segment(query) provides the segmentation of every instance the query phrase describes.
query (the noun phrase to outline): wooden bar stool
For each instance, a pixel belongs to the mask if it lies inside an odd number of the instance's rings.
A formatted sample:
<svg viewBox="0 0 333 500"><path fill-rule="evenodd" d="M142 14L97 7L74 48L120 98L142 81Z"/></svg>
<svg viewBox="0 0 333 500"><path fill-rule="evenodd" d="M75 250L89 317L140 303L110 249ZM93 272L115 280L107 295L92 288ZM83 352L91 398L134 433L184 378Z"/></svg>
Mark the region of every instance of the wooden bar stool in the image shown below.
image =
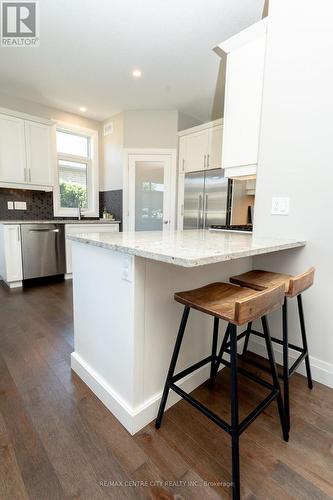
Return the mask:
<svg viewBox="0 0 333 500"><path fill-rule="evenodd" d="M185 306L168 372L155 426L159 428L161 424L170 388L191 404L225 431L231 435L232 441L232 467L233 499L240 499L239 445L239 436L252 422L273 400L277 399L279 414L284 438L287 442L289 437L272 345L266 315L270 312L282 306L285 292L284 285L280 285L260 292L226 283L213 283L198 289L176 293L173 298ZM210 381L214 381L220 362L231 369L231 425L176 385L179 380L208 363L211 363L210 374ZM202 360L174 375L176 365L182 342L189 313L192 308L214 317L212 349L212 354ZM243 337L245 332L237 335L237 326L246 324L261 317L273 383L272 384L241 368L237 368L237 340ZM238 408L237 371L270 390L269 394L243 421L239 423ZM218 331L220 319L226 320L228 324L220 350L217 355ZM228 352L230 356L230 362L223 359L223 352Z"/></svg>
<svg viewBox="0 0 333 500"><path fill-rule="evenodd" d="M301 294L313 284L315 270L313 267L304 273L296 276L259 270L255 270L236 276L230 278L231 283L250 288L254 290L261 291L280 284L283 284L285 288L285 297L282 309L282 328L283 336L282 340L272 337L272 341L283 346L283 372L282 376L284 385L284 404L288 427L290 430L289 379L301 363L305 361L308 384L309 389L313 388L310 365L303 309L302 298ZM302 347L289 343L288 338L287 299L297 297L298 308L302 341ZM251 333L261 337L265 336L262 333L252 329L252 323L250 322L247 328L247 333L244 345L243 354L243 358L253 365L265 370L265 366L253 360L246 359L249 337ZM289 370L289 361L288 357L289 349L296 351L300 354Z"/></svg>

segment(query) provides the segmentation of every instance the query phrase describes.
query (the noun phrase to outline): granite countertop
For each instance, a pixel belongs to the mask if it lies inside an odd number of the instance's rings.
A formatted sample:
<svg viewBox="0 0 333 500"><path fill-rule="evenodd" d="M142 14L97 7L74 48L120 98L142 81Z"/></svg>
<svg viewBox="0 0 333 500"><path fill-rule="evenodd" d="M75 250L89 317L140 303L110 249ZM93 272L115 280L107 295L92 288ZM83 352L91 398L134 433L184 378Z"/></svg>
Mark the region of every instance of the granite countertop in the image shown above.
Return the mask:
<svg viewBox="0 0 333 500"><path fill-rule="evenodd" d="M91 233L84 234L68 235L69 239L75 241L145 258L186 267L193 267L240 258L305 246L306 241L294 239L286 239L258 238L251 234L237 234L232 231L219 233L206 230L187 230L185 231L157 232Z"/></svg>
<svg viewBox="0 0 333 500"><path fill-rule="evenodd" d="M6 225L17 224L51 224L49 223L58 224L120 224L120 221L113 220L99 219L92 220L86 219L80 219L82 220L74 219L63 219L59 220L55 219L51 219L49 220L10 220L0 221L0 224Z"/></svg>

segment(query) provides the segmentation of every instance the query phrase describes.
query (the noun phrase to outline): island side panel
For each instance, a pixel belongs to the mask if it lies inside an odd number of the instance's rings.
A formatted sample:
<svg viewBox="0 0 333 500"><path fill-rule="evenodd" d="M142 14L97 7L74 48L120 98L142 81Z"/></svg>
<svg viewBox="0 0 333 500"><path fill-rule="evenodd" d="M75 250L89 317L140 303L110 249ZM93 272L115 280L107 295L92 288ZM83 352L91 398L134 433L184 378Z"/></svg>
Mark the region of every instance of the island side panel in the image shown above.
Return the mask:
<svg viewBox="0 0 333 500"><path fill-rule="evenodd" d="M134 257L91 245L73 242L73 287L74 309L74 352L72 356L72 367L83 380L131 433L132 410L133 406L134 304L134 284L132 279L124 279L124 270L126 266L132 274Z"/></svg>
<svg viewBox="0 0 333 500"><path fill-rule="evenodd" d="M228 281L231 275L241 273L251 269L252 259L246 258L192 268L186 268L146 259L135 257L136 307L135 357L136 361L134 377L135 382L135 405L133 421L133 432L137 431L156 417L157 412L183 309L182 305L173 300L174 292L199 287L217 281ZM177 372L207 356L211 353L213 318L193 310L191 311L177 367ZM209 378L209 365L188 376L186 380L180 384L186 391L191 391ZM180 398L171 391L168 406L174 403ZM220 342L227 323L220 321Z"/></svg>

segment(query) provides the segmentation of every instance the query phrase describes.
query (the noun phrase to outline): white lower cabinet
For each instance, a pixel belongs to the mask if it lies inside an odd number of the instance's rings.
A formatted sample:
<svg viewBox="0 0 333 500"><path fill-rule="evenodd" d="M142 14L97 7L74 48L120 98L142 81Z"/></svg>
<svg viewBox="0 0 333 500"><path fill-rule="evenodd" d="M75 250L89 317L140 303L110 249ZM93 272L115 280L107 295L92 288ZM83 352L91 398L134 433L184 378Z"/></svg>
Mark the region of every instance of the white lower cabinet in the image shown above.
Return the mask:
<svg viewBox="0 0 333 500"><path fill-rule="evenodd" d="M67 275L70 275L72 272L72 241L67 239L67 235L72 234L86 233L105 232L119 232L119 223L111 224L84 224L66 224L66 230L65 228L66 236L66 267Z"/></svg>
<svg viewBox="0 0 333 500"><path fill-rule="evenodd" d="M21 286L23 277L22 262L21 240L20 225L0 225L0 276L10 287Z"/></svg>

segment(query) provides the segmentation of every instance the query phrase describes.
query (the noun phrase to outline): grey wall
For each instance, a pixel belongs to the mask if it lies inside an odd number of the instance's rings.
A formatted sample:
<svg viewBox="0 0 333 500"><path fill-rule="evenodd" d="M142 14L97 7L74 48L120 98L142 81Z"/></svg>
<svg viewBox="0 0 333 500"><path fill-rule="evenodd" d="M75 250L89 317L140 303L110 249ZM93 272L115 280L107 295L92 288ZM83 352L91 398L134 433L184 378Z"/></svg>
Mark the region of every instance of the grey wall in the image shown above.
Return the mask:
<svg viewBox="0 0 333 500"><path fill-rule="evenodd" d="M332 225L333 203L332 189L333 183L333 151L332 128L333 104L332 94L333 84L333 58L332 3L327 0L321 0L315 3L298 0L271 0L263 101L262 131L260 144L255 215L255 235L276 237L305 239L308 243L304 249L254 258L254 267L293 273L299 273L311 266L316 266L315 285L303 295L308 331L308 337L314 375L318 379L333 386L332 284L333 280L333 242ZM290 214L286 216L271 216L271 201L274 196L290 197ZM299 333L295 305L292 304L290 315L290 334L292 342L299 342ZM272 324L275 333L280 335L281 327L279 315L275 315Z"/></svg>

